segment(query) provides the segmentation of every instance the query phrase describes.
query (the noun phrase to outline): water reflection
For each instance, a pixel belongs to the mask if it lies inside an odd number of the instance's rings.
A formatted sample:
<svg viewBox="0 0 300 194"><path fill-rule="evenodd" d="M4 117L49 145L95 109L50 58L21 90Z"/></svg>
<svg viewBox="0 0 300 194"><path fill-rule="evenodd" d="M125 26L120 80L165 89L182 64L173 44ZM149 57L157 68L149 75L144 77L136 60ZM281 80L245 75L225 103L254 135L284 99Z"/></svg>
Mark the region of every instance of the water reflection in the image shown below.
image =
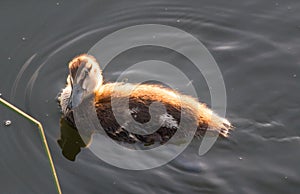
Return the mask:
<svg viewBox="0 0 300 194"><path fill-rule="evenodd" d="M60 120L60 133L61 131L60 139L57 140L57 142L62 150L62 153L64 157L71 161L75 161L77 155L80 153L81 149L82 148L86 147L86 145L79 134L77 129L72 126L69 122L62 118Z"/></svg>

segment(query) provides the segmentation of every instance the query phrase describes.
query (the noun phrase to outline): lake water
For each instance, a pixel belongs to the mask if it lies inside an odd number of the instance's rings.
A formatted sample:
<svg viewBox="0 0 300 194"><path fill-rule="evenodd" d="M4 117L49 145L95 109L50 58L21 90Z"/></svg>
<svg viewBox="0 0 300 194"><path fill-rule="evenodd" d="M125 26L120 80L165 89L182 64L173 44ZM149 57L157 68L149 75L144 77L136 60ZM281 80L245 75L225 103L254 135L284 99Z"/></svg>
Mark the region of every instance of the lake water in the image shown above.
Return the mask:
<svg viewBox="0 0 300 194"><path fill-rule="evenodd" d="M181 0L121 1L112 0L64 1L34 1L30 0L25 2L5 1L0 2L1 40L1 72L0 92L4 98L39 120L43 124L63 193L166 193L300 193L300 158L298 149L300 145L300 123L298 119L300 111L300 2L295 0L231 1L203 0ZM74 162L65 157L57 141L61 138L60 119L60 112L56 99L58 93L64 87L67 74L67 63L76 55L87 52L96 42L107 35L120 29L140 24L161 24L175 27L190 33L204 44L217 62L225 83L227 95L227 117L236 128L228 139L219 138L210 151L201 158L197 153L201 140L195 138L185 151L170 163L154 169L142 171L135 171L120 169L101 161L88 149L82 148ZM0 169L0 192L6 191L9 186L6 179L18 183L39 173L33 165L23 165L25 160L40 163L42 168L47 168L42 163L46 159L37 140L38 136L32 132L32 126L13 115L2 110L0 117L1 122L9 118L13 123L9 128L20 128L24 133L8 138L1 138L1 155ZM192 81L198 92L199 100L211 105L209 89L202 76L195 72L189 61L164 48L146 47L131 49L121 54L109 64L103 73L106 80L115 82L122 69L140 61L152 59L165 60L182 68ZM49 171L45 170L45 177L39 177L39 183L29 182L19 188L27 188L29 193L39 193L40 187L46 193L52 193L52 188L44 185L54 184L49 180ZM31 151L30 158L19 157L8 162L4 158L14 158L15 151L9 151L8 146ZM183 88L188 83L178 83L178 89ZM1 176L4 169L6 174L12 173L10 177ZM1 126L1 135L8 128ZM17 189L11 193L21 193ZM10 168L19 170L6 171ZM23 176L26 171L29 176Z"/></svg>

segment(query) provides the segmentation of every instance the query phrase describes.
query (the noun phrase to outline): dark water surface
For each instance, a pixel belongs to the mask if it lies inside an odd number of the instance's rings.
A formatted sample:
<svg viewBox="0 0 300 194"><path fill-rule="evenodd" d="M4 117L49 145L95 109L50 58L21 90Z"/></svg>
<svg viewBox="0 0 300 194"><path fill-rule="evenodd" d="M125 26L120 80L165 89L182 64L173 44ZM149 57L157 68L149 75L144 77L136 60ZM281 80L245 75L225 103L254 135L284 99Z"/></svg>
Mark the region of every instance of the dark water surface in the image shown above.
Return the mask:
<svg viewBox="0 0 300 194"><path fill-rule="evenodd" d="M1 24L0 39L1 77L0 92L4 98L16 105L43 123L63 193L219 193L300 193L300 158L299 154L300 138L299 106L300 98L300 2L296 0L230 1L204 0L117 1L113 0L97 1L7 1L0 2L0 18ZM67 62L77 54L87 52L98 40L117 30L134 25L148 23L163 24L180 28L195 36L207 47L217 62L224 78L227 94L227 117L237 127L228 140L220 138L207 154L201 157L197 154L200 140L195 139L180 156L168 164L155 169L144 171L133 171L118 169L98 159L87 149L82 149L73 163L64 157L57 141L60 137L60 112L55 99L59 91L64 87L67 73ZM12 139L1 138L1 153L7 157L0 156L0 194L10 188L5 179L22 182L23 170L11 170L12 175L8 178L3 176L4 169L19 167L25 160L19 158L10 162L8 167L5 158L13 158L15 152L2 149L8 146L27 149L21 142L36 142L37 136L30 133L25 133ZM141 60L150 59L154 56L178 63L177 57L168 51L145 47L144 50L131 50L115 59L115 63L104 71L105 79L112 81L118 78L120 66ZM210 97L208 89L202 78L195 74L186 61L180 65L191 77L202 101L210 104ZM38 143L25 144L32 148L32 162L41 162L41 168L46 168L44 164L45 158ZM11 119L13 125L22 127L24 131L32 130L31 125L19 124L25 122L10 114L1 114L0 121ZM28 181L27 188L44 187L44 193L52 193L52 188L43 185L52 184L47 176L38 183ZM37 173L35 168L29 165L26 173ZM40 193L38 189L28 189L28 193ZM45 176L50 173L46 170Z"/></svg>

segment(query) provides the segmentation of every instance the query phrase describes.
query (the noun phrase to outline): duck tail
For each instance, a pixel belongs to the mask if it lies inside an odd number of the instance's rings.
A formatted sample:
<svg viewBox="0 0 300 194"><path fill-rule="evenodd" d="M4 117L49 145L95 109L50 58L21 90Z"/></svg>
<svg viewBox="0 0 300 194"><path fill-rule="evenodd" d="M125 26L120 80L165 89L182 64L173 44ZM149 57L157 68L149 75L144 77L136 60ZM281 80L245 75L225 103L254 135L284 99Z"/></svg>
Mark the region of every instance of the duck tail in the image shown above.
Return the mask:
<svg viewBox="0 0 300 194"><path fill-rule="evenodd" d="M226 119L221 117L215 113L204 104L201 104L199 111L199 126L207 125L207 132L214 134L219 134L224 137L228 137L230 134L230 132L233 128L232 124Z"/></svg>

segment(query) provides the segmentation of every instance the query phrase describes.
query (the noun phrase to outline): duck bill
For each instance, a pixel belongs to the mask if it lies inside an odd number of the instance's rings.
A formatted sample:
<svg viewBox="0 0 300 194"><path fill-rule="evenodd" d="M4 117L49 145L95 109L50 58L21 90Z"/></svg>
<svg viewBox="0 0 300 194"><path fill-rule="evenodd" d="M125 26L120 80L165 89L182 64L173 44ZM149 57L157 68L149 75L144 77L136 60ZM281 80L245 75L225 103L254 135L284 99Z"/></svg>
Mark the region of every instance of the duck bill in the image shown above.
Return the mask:
<svg viewBox="0 0 300 194"><path fill-rule="evenodd" d="M83 98L84 90L79 84L74 84L76 85L73 85L72 93L71 94L68 104L67 108L70 110L74 108L75 108L81 104Z"/></svg>

